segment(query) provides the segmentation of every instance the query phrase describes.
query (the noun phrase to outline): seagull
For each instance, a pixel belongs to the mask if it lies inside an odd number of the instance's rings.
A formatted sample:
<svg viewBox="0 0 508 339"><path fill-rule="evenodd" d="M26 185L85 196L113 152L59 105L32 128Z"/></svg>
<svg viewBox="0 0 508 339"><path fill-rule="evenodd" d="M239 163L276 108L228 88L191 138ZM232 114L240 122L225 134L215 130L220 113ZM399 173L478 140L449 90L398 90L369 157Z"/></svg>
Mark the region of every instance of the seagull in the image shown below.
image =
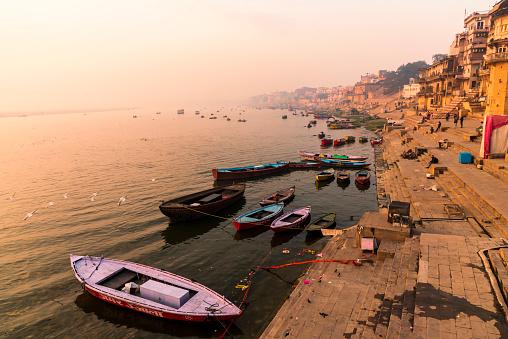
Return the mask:
<svg viewBox="0 0 508 339"><path fill-rule="evenodd" d="M68 193L64 193L63 196L64 199L67 199L68 197Z"/></svg>
<svg viewBox="0 0 508 339"><path fill-rule="evenodd" d="M95 201L95 196L96 198L97 194L96 192L94 193L90 196L90 201L93 202Z"/></svg>
<svg viewBox="0 0 508 339"><path fill-rule="evenodd" d="M47 207L53 206L54 204L54 202L50 201L49 203L48 201Z"/></svg>
<svg viewBox="0 0 508 339"><path fill-rule="evenodd" d="M158 179L155 178L152 178L151 181L154 182Z"/></svg>
<svg viewBox="0 0 508 339"><path fill-rule="evenodd" d="M126 197L122 196L119 200L118 202L118 206L122 205L126 200Z"/></svg>
<svg viewBox="0 0 508 339"><path fill-rule="evenodd" d="M9 196L8 200L12 201L13 200L14 200L16 193L15 191L11 196Z"/></svg>
<svg viewBox="0 0 508 339"><path fill-rule="evenodd" d="M38 209L34 210L33 211L26 214L23 220L26 220L32 217L38 210Z"/></svg>

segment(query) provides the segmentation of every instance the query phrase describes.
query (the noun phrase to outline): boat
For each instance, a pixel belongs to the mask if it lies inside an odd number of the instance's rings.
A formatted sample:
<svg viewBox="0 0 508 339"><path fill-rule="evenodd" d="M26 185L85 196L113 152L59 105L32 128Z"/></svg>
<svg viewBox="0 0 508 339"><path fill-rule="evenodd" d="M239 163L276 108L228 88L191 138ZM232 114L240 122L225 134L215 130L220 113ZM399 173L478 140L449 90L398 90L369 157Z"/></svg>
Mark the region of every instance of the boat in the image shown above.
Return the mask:
<svg viewBox="0 0 508 339"><path fill-rule="evenodd" d="M276 232L280 232L296 230L300 230L304 229L310 218L311 214L311 206L296 209L284 214L273 221L270 227L272 231Z"/></svg>
<svg viewBox="0 0 508 339"><path fill-rule="evenodd" d="M374 146L382 143L383 141L383 139L381 138L371 138L370 141L371 145Z"/></svg>
<svg viewBox="0 0 508 339"><path fill-rule="evenodd" d="M178 109L177 112L177 114L184 114L184 109Z"/></svg>
<svg viewBox="0 0 508 339"><path fill-rule="evenodd" d="M354 136L347 136L345 139L346 143L354 143L356 141L356 137Z"/></svg>
<svg viewBox="0 0 508 339"><path fill-rule="evenodd" d="M199 109L198 111L197 109L195 112L195 115L199 115L200 113Z"/></svg>
<svg viewBox="0 0 508 339"><path fill-rule="evenodd" d="M370 172L366 170L359 170L355 175L355 182L360 185L364 185L370 182Z"/></svg>
<svg viewBox="0 0 508 339"><path fill-rule="evenodd" d="M336 147L338 147L346 144L346 141L343 139L335 139L333 142L333 146Z"/></svg>
<svg viewBox="0 0 508 339"><path fill-rule="evenodd" d="M286 205L294 198L295 194L295 186L293 186L288 188L280 190L263 198L259 203L262 206L266 206L268 205L282 202Z"/></svg>
<svg viewBox="0 0 508 339"><path fill-rule="evenodd" d="M317 124L317 120L310 120L310 122L309 123L313 125L316 125Z"/></svg>
<svg viewBox="0 0 508 339"><path fill-rule="evenodd" d="M166 319L197 322L203 322L211 319L220 320L232 320L237 318L242 314L242 310L224 297L211 289L192 280L159 269L136 263L101 257L70 255L71 266L77 279L81 284L83 289L95 297L111 304Z"/></svg>
<svg viewBox="0 0 508 339"><path fill-rule="evenodd" d="M365 143L369 141L369 140L368 138L364 136L360 136L359 138L359 142L361 143Z"/></svg>
<svg viewBox="0 0 508 339"><path fill-rule="evenodd" d="M360 161L364 161L368 159L368 157L362 156L343 155L339 154L316 153L315 153L304 151L299 151L298 153L300 157L304 160L317 161L321 158L335 160L347 160Z"/></svg>
<svg viewBox="0 0 508 339"><path fill-rule="evenodd" d="M287 119L288 118L287 115L282 115L282 119Z"/></svg>
<svg viewBox="0 0 508 339"><path fill-rule="evenodd" d="M335 218L336 220L336 213L329 213L317 219L309 224L305 229L308 232L317 232L321 233L322 228L323 229L332 228L336 223Z"/></svg>
<svg viewBox="0 0 508 339"><path fill-rule="evenodd" d="M327 171L323 171L317 174L315 178L316 178L316 181L320 182L325 181L329 181L334 179L335 175L333 170L329 170Z"/></svg>
<svg viewBox="0 0 508 339"><path fill-rule="evenodd" d="M289 166L289 162L278 162L276 163L272 163L260 165L249 166L229 168L220 168L212 169L212 174L215 180L227 180L244 179L260 177L268 175L277 174L288 170Z"/></svg>
<svg viewBox="0 0 508 339"><path fill-rule="evenodd" d="M319 140L320 139L323 139L325 137L325 133L324 132L320 132L318 135Z"/></svg>
<svg viewBox="0 0 508 339"><path fill-rule="evenodd" d="M240 231L262 226L269 226L272 222L272 221L283 213L283 209L285 205L284 202L279 202L279 203L267 205L245 213L233 219L233 224L236 230Z"/></svg>
<svg viewBox="0 0 508 339"><path fill-rule="evenodd" d="M316 169L321 167L323 165L319 162L311 161L301 161L299 162L289 162L289 168L292 169Z"/></svg>
<svg viewBox="0 0 508 339"><path fill-rule="evenodd" d="M350 182L350 176L349 172L337 172L336 174L337 182L339 183L346 184Z"/></svg>
<svg viewBox="0 0 508 339"><path fill-rule="evenodd" d="M213 120L218 118L216 116L212 116L208 118L211 119Z"/></svg>
<svg viewBox="0 0 508 339"><path fill-rule="evenodd" d="M331 146L333 143L333 139L331 138L325 138L321 139L321 145L322 147Z"/></svg>
<svg viewBox="0 0 508 339"><path fill-rule="evenodd" d="M234 185L218 187L194 193L166 201L162 202L159 207L160 211L167 216L173 221L191 220L198 219L217 212L226 208L238 201L243 197L245 189L245 184L236 184Z"/></svg>
<svg viewBox="0 0 508 339"><path fill-rule="evenodd" d="M343 168L358 169L367 168L371 165L370 164L363 161L345 161L339 160L323 159L318 160L325 166L328 166L336 168Z"/></svg>

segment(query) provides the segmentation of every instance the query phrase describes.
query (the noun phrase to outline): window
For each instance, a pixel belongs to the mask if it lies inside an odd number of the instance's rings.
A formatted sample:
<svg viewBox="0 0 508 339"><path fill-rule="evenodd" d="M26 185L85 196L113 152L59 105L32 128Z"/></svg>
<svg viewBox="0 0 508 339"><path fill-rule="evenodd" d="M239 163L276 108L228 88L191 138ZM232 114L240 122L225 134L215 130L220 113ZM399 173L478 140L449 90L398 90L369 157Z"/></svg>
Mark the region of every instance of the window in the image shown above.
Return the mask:
<svg viewBox="0 0 508 339"><path fill-rule="evenodd" d="M484 23L483 21L479 21L478 23L477 21L477 29L483 29L484 27Z"/></svg>

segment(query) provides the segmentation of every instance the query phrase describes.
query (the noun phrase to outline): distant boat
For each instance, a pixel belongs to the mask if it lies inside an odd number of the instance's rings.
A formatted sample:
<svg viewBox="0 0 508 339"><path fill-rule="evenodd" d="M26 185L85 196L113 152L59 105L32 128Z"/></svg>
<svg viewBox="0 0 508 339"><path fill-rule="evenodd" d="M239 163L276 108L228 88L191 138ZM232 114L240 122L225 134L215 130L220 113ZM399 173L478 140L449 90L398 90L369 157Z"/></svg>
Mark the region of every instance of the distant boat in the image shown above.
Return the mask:
<svg viewBox="0 0 508 339"><path fill-rule="evenodd" d="M346 144L346 143L345 139L341 139L343 138L339 139L335 139L333 142L333 146L335 147L338 147Z"/></svg>
<svg viewBox="0 0 508 339"><path fill-rule="evenodd" d="M336 172L337 182L341 184L346 184L350 182L350 176L349 172Z"/></svg>
<svg viewBox="0 0 508 339"><path fill-rule="evenodd" d="M310 223L305 229L308 232L317 232L321 233L321 230L333 227L336 223L335 218L336 220L336 214L334 213L330 213L325 215Z"/></svg>
<svg viewBox="0 0 508 339"><path fill-rule="evenodd" d="M324 166L328 166L336 168L348 168L355 169L368 168L371 164L364 161L340 160L322 159L318 159Z"/></svg>
<svg viewBox="0 0 508 339"><path fill-rule="evenodd" d="M318 138L321 139L322 139L326 136L324 132L320 132L318 135Z"/></svg>
<svg viewBox="0 0 508 339"><path fill-rule="evenodd" d="M301 161L299 162L289 162L289 168L292 169L317 169L321 167L322 165L321 163L313 161L314 162L308 161Z"/></svg>
<svg viewBox="0 0 508 339"><path fill-rule="evenodd" d="M289 162L279 162L275 163L271 163L260 165L249 166L228 168L220 168L212 169L212 174L215 180L229 180L244 179L260 177L264 176L269 175L277 174L288 170L289 166Z"/></svg>
<svg viewBox="0 0 508 339"><path fill-rule="evenodd" d="M355 182L360 185L364 185L370 182L370 172L366 170L359 170L355 175Z"/></svg>
<svg viewBox="0 0 508 339"><path fill-rule="evenodd" d="M83 289L95 297L116 306L133 310L161 318L183 321L203 322L211 319L220 320L231 320L237 318L243 313L237 306L218 293L192 280L164 271L144 265L131 262L99 257L70 255L70 260L74 275L81 284Z"/></svg>
<svg viewBox="0 0 508 339"><path fill-rule="evenodd" d="M316 181L321 182L333 180L335 176L334 177L334 172L333 170L329 170L327 171L323 171L319 173L315 176L316 180Z"/></svg>
<svg viewBox="0 0 508 339"><path fill-rule="evenodd" d="M184 114L184 112L185 114L184 109L178 109L177 112L177 114Z"/></svg>
<svg viewBox="0 0 508 339"><path fill-rule="evenodd" d="M347 136L345 139L346 143L354 143L356 141L356 137L354 136Z"/></svg>
<svg viewBox="0 0 508 339"><path fill-rule="evenodd" d="M360 136L359 138L359 142L361 143L365 143L369 141L369 140L368 138L364 136Z"/></svg>
<svg viewBox="0 0 508 339"><path fill-rule="evenodd" d="M321 141L321 146L324 147L331 146L333 143L333 139L331 138L323 138Z"/></svg>
<svg viewBox="0 0 508 339"><path fill-rule="evenodd" d="M167 216L173 221L192 220L202 218L215 213L230 206L242 198L245 190L245 184L234 184L236 185L218 187L194 193L162 202L159 208L162 213Z"/></svg>
<svg viewBox="0 0 508 339"><path fill-rule="evenodd" d="M197 109L195 112L195 115L199 115L200 113L199 109L198 111Z"/></svg>
<svg viewBox="0 0 508 339"><path fill-rule="evenodd" d="M299 208L284 214L273 221L270 227L272 231L277 232L291 231L298 230L303 230L310 219L311 215L311 206L306 206L308 207Z"/></svg>
<svg viewBox="0 0 508 339"><path fill-rule="evenodd" d="M284 203L280 202L281 203L267 205L245 213L233 219L233 224L236 230L240 231L262 226L269 226L272 222L272 221L283 213Z"/></svg>
<svg viewBox="0 0 508 339"><path fill-rule="evenodd" d="M293 186L282 190L280 190L262 199L259 203L262 206L266 206L268 205L283 202L281 203L288 204L294 198L295 194L295 186Z"/></svg>
<svg viewBox="0 0 508 339"><path fill-rule="evenodd" d="M371 145L374 146L382 143L383 141L383 139L381 138L371 138L370 141Z"/></svg>
<svg viewBox="0 0 508 339"><path fill-rule="evenodd" d="M287 115L282 115L282 119L287 119L288 118Z"/></svg>

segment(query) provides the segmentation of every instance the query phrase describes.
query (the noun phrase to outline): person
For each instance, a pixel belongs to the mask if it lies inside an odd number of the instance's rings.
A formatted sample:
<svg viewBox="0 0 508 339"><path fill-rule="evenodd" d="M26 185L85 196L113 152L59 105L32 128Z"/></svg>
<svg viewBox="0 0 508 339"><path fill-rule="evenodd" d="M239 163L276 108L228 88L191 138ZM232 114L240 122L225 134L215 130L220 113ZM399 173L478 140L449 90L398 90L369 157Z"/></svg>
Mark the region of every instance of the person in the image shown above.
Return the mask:
<svg viewBox="0 0 508 339"><path fill-rule="evenodd" d="M438 158L433 155L432 155L430 160L427 166L425 167L428 168L433 164L437 164L439 162Z"/></svg>
<svg viewBox="0 0 508 339"><path fill-rule="evenodd" d="M450 114L448 111L445 116L445 119L448 123L450 115Z"/></svg>
<svg viewBox="0 0 508 339"><path fill-rule="evenodd" d="M454 123L455 127L457 127L458 119L458 115L456 114L454 114Z"/></svg>
<svg viewBox="0 0 508 339"><path fill-rule="evenodd" d="M430 134L433 134L434 132L434 128L432 125L430 128Z"/></svg>
<svg viewBox="0 0 508 339"><path fill-rule="evenodd" d="M437 127L435 131L436 132L440 131L442 123L441 125L441 121L438 121L438 123Z"/></svg>
<svg viewBox="0 0 508 339"><path fill-rule="evenodd" d="M460 117L460 127L463 128L463 125L465 117L464 115Z"/></svg>

